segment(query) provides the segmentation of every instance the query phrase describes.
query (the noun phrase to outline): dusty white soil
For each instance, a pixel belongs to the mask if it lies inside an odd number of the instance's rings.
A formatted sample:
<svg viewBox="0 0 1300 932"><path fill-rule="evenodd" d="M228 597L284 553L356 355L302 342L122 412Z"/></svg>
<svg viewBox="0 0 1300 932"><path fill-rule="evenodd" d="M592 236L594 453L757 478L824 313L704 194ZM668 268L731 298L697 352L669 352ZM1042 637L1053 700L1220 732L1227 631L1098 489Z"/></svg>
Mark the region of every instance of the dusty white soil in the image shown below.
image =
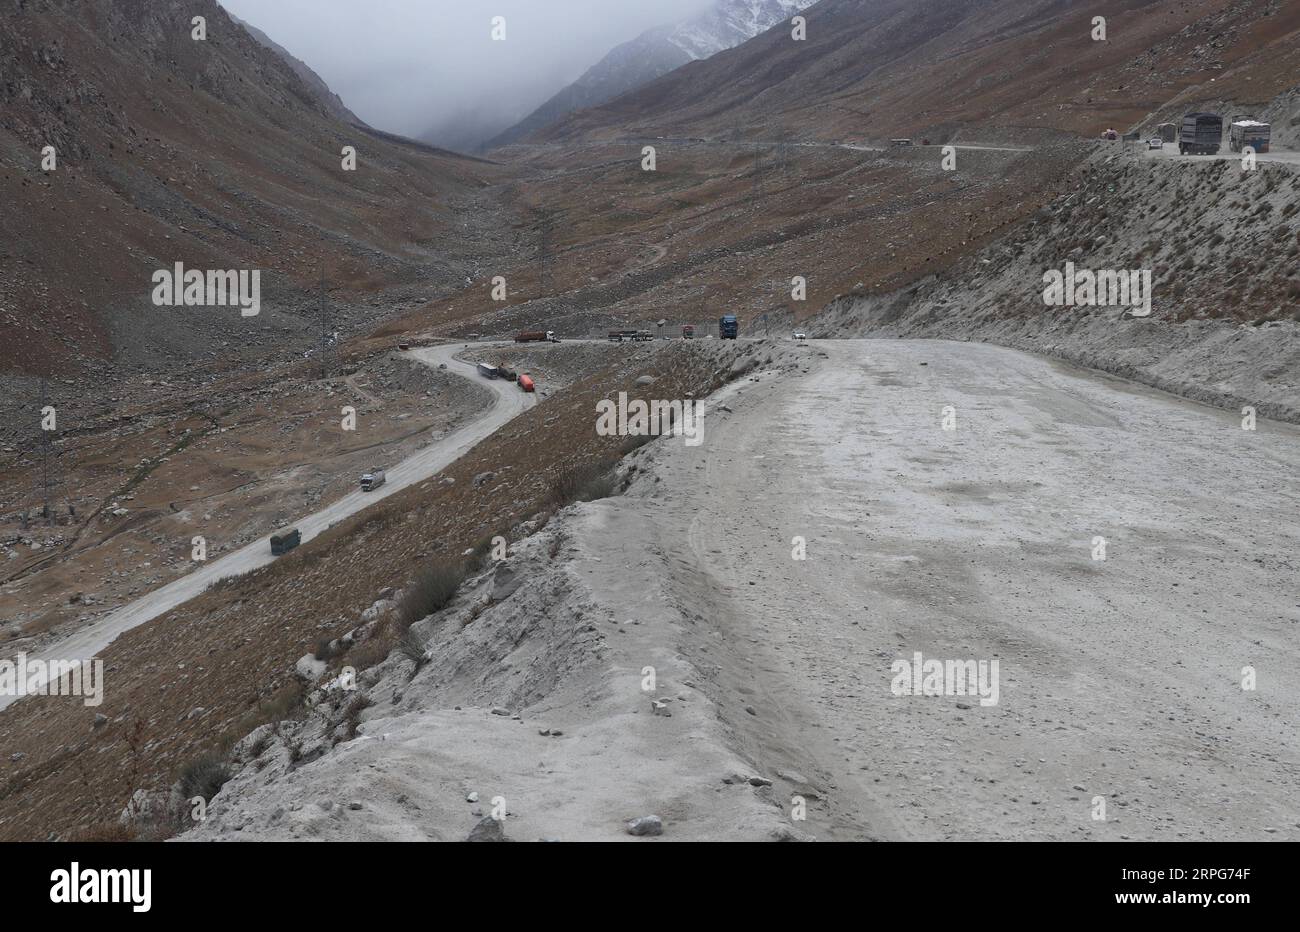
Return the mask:
<svg viewBox="0 0 1300 932"><path fill-rule="evenodd" d="M361 737L347 742L327 715L251 736L240 749L243 770L215 799L209 821L189 838L463 838L502 796L509 838L625 838L624 820L654 813L664 819L664 839L1258 839L1297 839L1300 590L1298 586L1300 429L1267 421L1246 432L1236 416L1122 381L998 347L931 341L838 341L806 347L807 369L790 377L761 373L726 388L706 418L702 446L660 439L632 456L639 476L624 496L569 508L419 629L433 659L410 680L414 663L396 654L360 684L374 704L362 714ZM983 707L975 697L894 695L890 663L919 651L927 658L999 661L999 703ZM807 822L790 820L794 795L807 800ZM954 406L956 431L942 430L943 406ZM807 560L792 559L794 537L806 538ZM657 690L642 691L644 668L656 669ZM1242 689L1244 667L1254 667L1257 689ZM651 695L663 700L671 716L652 714ZM1105 560L1093 559L1096 536L1106 538Z"/></svg>

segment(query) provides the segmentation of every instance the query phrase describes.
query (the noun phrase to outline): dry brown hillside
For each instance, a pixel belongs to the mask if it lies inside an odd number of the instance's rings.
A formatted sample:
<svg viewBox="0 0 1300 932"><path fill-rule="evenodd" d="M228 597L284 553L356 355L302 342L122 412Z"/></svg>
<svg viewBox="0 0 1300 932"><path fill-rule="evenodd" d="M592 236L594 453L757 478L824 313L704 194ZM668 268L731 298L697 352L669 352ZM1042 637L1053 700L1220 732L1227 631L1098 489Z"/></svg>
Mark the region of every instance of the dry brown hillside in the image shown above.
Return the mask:
<svg viewBox="0 0 1300 932"><path fill-rule="evenodd" d="M789 26L779 26L747 44L680 69L638 91L573 116L541 137L557 141L633 132L716 136L725 130L767 140L785 132L800 138L880 140L903 135L935 139L1043 139L1066 133L1093 136L1108 127L1129 128L1172 99L1234 99L1262 104L1294 84L1300 44L1300 5L1279 0L1128 0L1104 4L1063 0L825 0L806 11L808 39L793 42ZM1091 38L1093 16L1107 18L1107 41Z"/></svg>
<svg viewBox="0 0 1300 932"><path fill-rule="evenodd" d="M281 350L317 327L302 296L324 271L344 298L396 282L459 277L474 246L448 234L459 201L472 197L489 166L424 147L379 139L338 121L278 55L258 43L212 0L0 0L0 241L0 324L9 338L0 343L0 369L63 376L110 358L141 362L152 371L232 354ZM200 268L263 269L263 314L245 321L220 309L153 308L150 275L177 262ZM361 163L357 172L343 172L340 152L344 145L356 146ZM42 149L56 148L58 169L42 172ZM207 17L207 41L192 39L194 16Z"/></svg>
<svg viewBox="0 0 1300 932"><path fill-rule="evenodd" d="M564 481L593 465L613 462L630 449L627 438L597 436L591 426L595 401L623 390L638 398L648 393L633 380L646 373L658 379L652 391L667 397L701 396L770 356L772 345L675 342L625 353L616 349L585 378L510 423L437 477L403 491L322 535L273 565L225 581L190 602L118 638L102 655L108 688L102 706L92 708L57 697L30 697L0 714L0 758L7 762L0 784L0 839L76 838L113 825L135 789L165 787L194 758L239 739L257 725L298 713L301 697L294 672L294 662L319 644L357 626L360 615L385 588L406 586L427 568L456 566L463 550L500 534L515 542L526 533L519 525L540 514L542 520L574 496ZM336 661L363 669L383 658L394 644L391 635L368 640Z"/></svg>

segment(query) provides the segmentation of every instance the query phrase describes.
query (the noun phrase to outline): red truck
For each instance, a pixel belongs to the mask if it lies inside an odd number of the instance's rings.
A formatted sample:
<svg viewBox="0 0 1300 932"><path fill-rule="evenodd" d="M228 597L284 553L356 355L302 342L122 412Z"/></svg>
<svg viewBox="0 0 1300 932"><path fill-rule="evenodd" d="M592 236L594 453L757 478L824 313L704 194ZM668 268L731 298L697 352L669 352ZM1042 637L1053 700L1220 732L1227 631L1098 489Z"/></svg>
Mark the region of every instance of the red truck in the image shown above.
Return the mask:
<svg viewBox="0 0 1300 932"><path fill-rule="evenodd" d="M519 387L525 392L535 392L535 385L533 379L529 376L525 374L520 374L517 379Z"/></svg>
<svg viewBox="0 0 1300 932"><path fill-rule="evenodd" d="M546 342L559 343L553 331L525 331L520 333L515 337L515 342L519 343L534 342Z"/></svg>

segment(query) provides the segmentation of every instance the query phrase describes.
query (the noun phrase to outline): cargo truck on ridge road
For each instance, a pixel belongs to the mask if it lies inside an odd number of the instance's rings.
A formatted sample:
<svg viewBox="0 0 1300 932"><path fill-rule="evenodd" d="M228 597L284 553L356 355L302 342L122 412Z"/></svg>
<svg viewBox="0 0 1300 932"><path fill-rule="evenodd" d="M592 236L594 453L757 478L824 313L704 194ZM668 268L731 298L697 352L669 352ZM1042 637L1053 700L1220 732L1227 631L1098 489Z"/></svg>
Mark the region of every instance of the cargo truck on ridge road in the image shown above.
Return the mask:
<svg viewBox="0 0 1300 932"><path fill-rule="evenodd" d="M274 535L269 539L272 556L280 556L299 546L301 542L301 535L298 529L290 529Z"/></svg>
<svg viewBox="0 0 1300 932"><path fill-rule="evenodd" d="M1271 124L1260 122L1252 120L1234 121L1230 127L1229 146L1231 151L1241 153L1247 146L1257 153L1265 153L1269 152L1271 138Z"/></svg>
<svg viewBox="0 0 1300 932"><path fill-rule="evenodd" d="M1179 154L1208 155L1216 155L1221 147L1223 131L1223 120L1219 115L1211 113L1191 113L1184 117L1181 125L1179 139Z"/></svg>

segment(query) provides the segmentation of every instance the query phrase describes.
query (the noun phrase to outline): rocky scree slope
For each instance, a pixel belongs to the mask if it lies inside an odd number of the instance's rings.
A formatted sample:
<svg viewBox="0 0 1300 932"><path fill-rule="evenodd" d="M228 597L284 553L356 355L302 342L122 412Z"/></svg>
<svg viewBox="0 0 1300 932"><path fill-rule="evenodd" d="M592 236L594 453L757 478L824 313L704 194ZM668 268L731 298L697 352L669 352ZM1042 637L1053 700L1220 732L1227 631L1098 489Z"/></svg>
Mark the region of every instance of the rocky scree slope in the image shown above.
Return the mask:
<svg viewBox="0 0 1300 932"><path fill-rule="evenodd" d="M1105 146L1081 167L1072 185L1061 195L986 249L944 273L883 296L841 296L807 325L811 335L860 335L982 340L1054 356L1133 379L1189 398L1224 407L1256 406L1260 416L1300 422L1300 171L1290 164L1260 163L1256 171L1243 172L1236 160L1157 160ZM1050 269L1063 270L1068 260L1079 269L1151 270L1152 316L1136 319L1117 307L1049 307L1043 301L1043 274Z"/></svg>
<svg viewBox="0 0 1300 932"><path fill-rule="evenodd" d="M653 813L668 823L665 833L677 838L791 838L775 788L732 750L711 699L711 671L698 670L682 653L686 641L713 643L708 622L675 594L670 579L645 553L646 541L629 540L620 512L653 510L662 496L655 460L675 439L659 439L627 455L616 472L624 497L573 505L548 520L539 514L512 532L509 553L468 580L450 605L412 625L412 640L347 688L307 656L297 666L313 687L311 710L303 719L263 725L238 743L231 754L233 778L213 800L207 821L186 839L460 840L475 834L499 795L510 807L504 830L513 838L588 840L627 837L626 822ZM735 359L723 394L806 367L809 348L769 345ZM364 639L398 608L403 593L387 592L365 611L345 640ZM162 806L183 809L179 786L123 814L127 823ZM647 663L657 670L654 689L642 688ZM705 419L727 416L720 398Z"/></svg>
<svg viewBox="0 0 1300 932"><path fill-rule="evenodd" d="M63 376L89 370L120 378L104 367L121 361L157 372L220 360L236 353L298 353L319 340L320 322L313 293L323 272L331 280L336 327L355 296L395 282L461 280L476 249L461 220L450 238L457 199L470 198L483 182L481 164L376 140L341 122L285 62L234 23L214 0L0 0L0 202L0 324L14 337L0 346L0 370ZM246 319L232 308L159 308L152 305L153 273L180 262L197 269L261 269L263 313ZM345 144L358 146L360 170L343 172L340 152ZM49 145L57 152L57 170L42 171L42 150ZM206 16L207 41L193 40L191 19Z"/></svg>
<svg viewBox="0 0 1300 932"><path fill-rule="evenodd" d="M10 763L0 778L0 837L14 839L91 837L117 825L117 817L137 790L168 788L185 768L214 750L221 751L262 723L290 718L300 688L295 663L304 653L357 627L359 617L385 588L404 588L427 566L454 566L465 552L500 534L519 541L521 525L556 505L557 492L575 471L620 458L630 438L595 435L595 400L627 391L634 397L701 397L763 359L772 345L679 341L619 351L614 361L510 422L434 479L398 493L335 527L272 564L240 578L223 581L186 604L121 636L101 654L111 686L98 710L55 697L30 697L14 704L0 718L0 757ZM385 658L394 646L390 631L332 658L336 669L348 663L362 670ZM636 383L646 374L657 380L648 387Z"/></svg>
<svg viewBox="0 0 1300 932"><path fill-rule="evenodd" d="M1300 6L1280 0L1139 0L1107 11L1071 0L824 0L803 12L809 24L807 41L793 41L788 29L773 29L735 48L685 66L627 95L574 114L539 134L542 140L568 140L649 135L721 137L885 140L900 136L946 141L1042 142L1076 134L1094 137L1107 127L1133 127L1170 102L1222 97L1262 104L1293 85L1300 40ZM1092 41L1091 18L1099 13L1108 16L1108 41Z"/></svg>

